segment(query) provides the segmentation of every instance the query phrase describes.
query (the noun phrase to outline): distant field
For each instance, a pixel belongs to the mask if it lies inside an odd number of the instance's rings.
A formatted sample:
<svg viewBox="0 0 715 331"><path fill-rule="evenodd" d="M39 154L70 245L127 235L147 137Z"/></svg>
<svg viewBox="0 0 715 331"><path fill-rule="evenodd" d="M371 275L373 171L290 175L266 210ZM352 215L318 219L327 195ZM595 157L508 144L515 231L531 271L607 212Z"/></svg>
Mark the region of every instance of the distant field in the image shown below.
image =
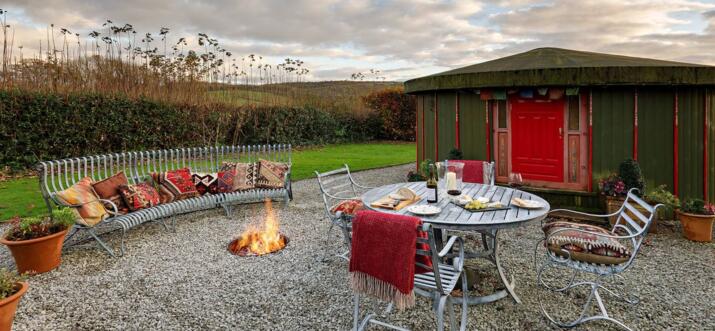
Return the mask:
<svg viewBox="0 0 715 331"><path fill-rule="evenodd" d="M293 152L293 165L292 174L294 181L313 177L313 171L317 170L321 172L340 167L346 163L355 171L403 164L414 162L415 158L414 143L366 143L360 144L331 145L323 147L302 149ZM40 215L46 212L46 208L42 199L37 178L23 178L9 181L0 182L0 220L5 220L15 216L33 216Z"/></svg>

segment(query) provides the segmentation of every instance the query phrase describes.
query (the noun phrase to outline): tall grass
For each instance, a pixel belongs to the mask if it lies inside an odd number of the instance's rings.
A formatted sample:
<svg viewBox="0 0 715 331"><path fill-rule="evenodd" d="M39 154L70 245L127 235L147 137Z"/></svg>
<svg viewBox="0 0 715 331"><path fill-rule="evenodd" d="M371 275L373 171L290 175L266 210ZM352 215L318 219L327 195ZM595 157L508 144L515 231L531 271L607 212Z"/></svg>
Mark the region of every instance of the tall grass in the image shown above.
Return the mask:
<svg viewBox="0 0 715 331"><path fill-rule="evenodd" d="M240 57L228 50L215 38L205 33L199 33L195 36L172 36L170 28L162 27L156 32L139 32L130 24L118 24L108 20L100 27L84 35L52 24L47 27L46 36L40 41L33 54L25 54L23 45L14 39L14 27L7 24L7 11L0 9L0 18L2 25L2 70L0 78L0 88L44 91L64 94L80 92L85 93L117 94L132 98L147 98L162 101L196 104L208 104L219 102L242 105L310 106L330 110L364 113L366 109L361 100L362 96L395 83L386 83L375 69L366 74L353 74L352 80L361 82L353 84L306 84L311 71L301 59L286 58L280 63L269 63L261 55L251 54ZM365 78L382 81L362 82Z"/></svg>

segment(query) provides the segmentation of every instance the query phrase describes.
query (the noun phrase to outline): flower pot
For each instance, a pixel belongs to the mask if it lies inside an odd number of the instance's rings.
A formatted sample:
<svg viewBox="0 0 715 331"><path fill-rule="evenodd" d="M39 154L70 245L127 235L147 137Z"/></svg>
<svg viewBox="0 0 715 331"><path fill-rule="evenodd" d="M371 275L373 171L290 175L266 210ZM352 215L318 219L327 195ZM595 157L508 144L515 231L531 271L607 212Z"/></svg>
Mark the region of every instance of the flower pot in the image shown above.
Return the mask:
<svg viewBox="0 0 715 331"><path fill-rule="evenodd" d="M713 223L715 220L715 215L700 215L681 212L677 212L680 221L683 227L683 233L686 238L693 241L704 242L712 242Z"/></svg>
<svg viewBox="0 0 715 331"><path fill-rule="evenodd" d="M16 241L11 241L4 238L0 239L0 243L8 246L14 258L19 273L28 273L32 274L43 273L55 269L61 263L61 252L64 238L68 230L66 230L47 236L28 240Z"/></svg>
<svg viewBox="0 0 715 331"><path fill-rule="evenodd" d="M621 197L605 196L605 203L607 214L613 213L619 210L623 205L626 197ZM651 213L636 203L630 204L637 209L641 214L648 217ZM648 233L656 233L656 223L660 215L656 215L651 222L652 223L649 229L648 228ZM641 226L644 226L644 223L640 221L640 219L630 211L626 210L626 214L630 217ZM609 217L609 222L612 227L618 218L617 214L616 216Z"/></svg>
<svg viewBox="0 0 715 331"><path fill-rule="evenodd" d="M20 282L15 285L20 288L16 293L4 299L0 300L0 331L10 331L12 328L13 322L17 307L22 296L24 295L28 288L28 284L25 282Z"/></svg>

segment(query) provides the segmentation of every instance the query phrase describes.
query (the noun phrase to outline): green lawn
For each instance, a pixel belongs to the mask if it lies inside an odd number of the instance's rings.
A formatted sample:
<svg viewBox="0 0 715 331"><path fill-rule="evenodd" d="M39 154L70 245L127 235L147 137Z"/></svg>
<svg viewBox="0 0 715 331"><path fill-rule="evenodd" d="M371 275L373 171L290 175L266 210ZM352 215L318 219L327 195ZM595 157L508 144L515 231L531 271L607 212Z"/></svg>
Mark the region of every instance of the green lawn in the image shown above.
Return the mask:
<svg viewBox="0 0 715 331"><path fill-rule="evenodd" d="M390 166L414 162L415 158L415 149L413 143L369 143L363 144L330 145L325 147L299 150L293 152L293 167L292 172L293 180L310 178L314 176L313 170L317 170L321 172L337 168L346 163L350 166L351 170L360 170ZM0 220L5 220L15 216L33 216L45 213L46 209L39 190L38 178L24 178L0 182Z"/></svg>

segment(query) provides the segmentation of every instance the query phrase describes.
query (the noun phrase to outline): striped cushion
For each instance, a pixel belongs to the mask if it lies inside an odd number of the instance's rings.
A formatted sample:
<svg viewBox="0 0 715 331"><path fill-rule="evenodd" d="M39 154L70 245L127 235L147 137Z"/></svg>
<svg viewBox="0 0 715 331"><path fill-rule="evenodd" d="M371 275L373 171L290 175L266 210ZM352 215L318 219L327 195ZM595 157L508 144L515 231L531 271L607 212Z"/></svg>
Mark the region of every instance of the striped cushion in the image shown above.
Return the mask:
<svg viewBox="0 0 715 331"><path fill-rule="evenodd" d="M545 224L542 229L547 237L559 230L555 235L550 237L546 245L550 251L560 256L565 257L571 256L572 259L584 262L608 265L624 263L630 259L631 253L628 249L615 239L603 237L588 233L584 233L576 230L580 230L607 235L612 235L609 231L599 227L591 225L564 221L553 221Z"/></svg>
<svg viewBox="0 0 715 331"><path fill-rule="evenodd" d="M84 226L93 226L100 222L109 216L109 215L104 206L99 200L92 187L93 180L89 177L85 177L68 189L56 193L56 196L67 204L74 205L84 204L76 209L81 218L76 221Z"/></svg>

